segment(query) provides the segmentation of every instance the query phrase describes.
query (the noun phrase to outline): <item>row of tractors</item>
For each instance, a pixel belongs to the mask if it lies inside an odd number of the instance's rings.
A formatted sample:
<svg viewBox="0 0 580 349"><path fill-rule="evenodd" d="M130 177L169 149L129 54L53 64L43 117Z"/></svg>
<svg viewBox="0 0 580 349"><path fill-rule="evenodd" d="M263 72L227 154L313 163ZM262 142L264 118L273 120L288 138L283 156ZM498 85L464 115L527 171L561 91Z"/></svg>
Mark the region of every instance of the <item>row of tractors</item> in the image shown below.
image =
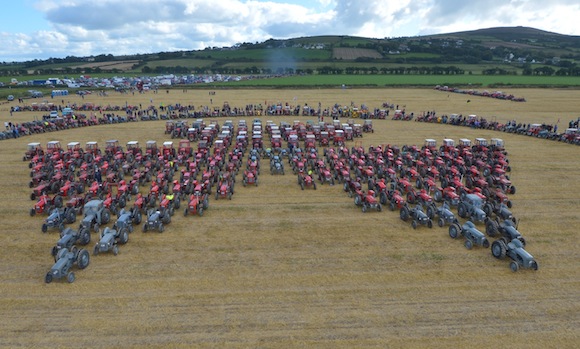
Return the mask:
<svg viewBox="0 0 580 349"><path fill-rule="evenodd" d="M116 139L107 141L103 149L94 141L85 142L84 148L79 142L70 142L64 147L57 141L49 141L44 148L40 143L29 143L23 160L29 162L31 199L36 201L29 215L47 215L41 226L42 233L58 229L61 238L52 251L56 263L46 277L46 283L65 276L70 283L76 278L70 269L76 263L81 270L88 265L88 252L80 247L90 243L92 230L102 235L92 251L94 255L108 251L118 254L120 244L125 244L134 225L142 225L143 232L156 230L162 233L177 210L182 209L184 216L202 216L209 207L210 195L215 194L215 200L232 199L237 175L241 173L243 186L258 186L262 159L269 159L270 173L284 175L285 171L282 158L288 155L288 147L298 148L302 143L314 146L323 142L324 131L338 144L344 142L341 130L329 128L315 135L308 126L307 132L302 134L303 124L297 122L291 127L282 129L270 122L264 127L258 119L250 125L239 119L237 126L227 120L222 126L213 119L207 126L203 120L195 120L200 123L196 151L188 138L180 139L176 147L173 141L164 141L160 147L155 140L148 140L143 149L137 141L129 141L123 148ZM76 223L77 216L83 216L77 230L67 226ZM115 214L118 218L111 228L105 227ZM263 138L269 138L269 143L264 144ZM247 153L247 162L242 161ZM184 199L187 203L181 208Z"/></svg>
<svg viewBox="0 0 580 349"><path fill-rule="evenodd" d="M492 247L492 254L497 258L512 257L510 268L515 272L521 267L537 270L538 265L534 258L524 249L526 242L517 228L517 221L510 210L513 204L510 196L516 193L516 188L512 183L507 173L512 171L502 139L476 139L473 143L468 139L460 139L458 146L453 139L445 139L439 148L435 139L426 139L423 147L411 146L398 147L389 145L370 147L367 152L359 143L350 149L344 147L324 149L320 157L315 149L308 149L304 152L300 149L294 151L289 161L298 177L298 183L302 189L309 187L316 189L316 184L333 184L337 181L343 184L343 190L354 200L354 204L364 212L371 210L381 211L385 204L391 211L398 210L401 221L410 221L413 230L422 225L432 228L436 220L438 227L449 226L449 234L452 238L465 237L465 248L470 249L477 245L486 248ZM477 224L485 224L485 234L478 229ZM491 244L486 237L500 237ZM467 220L462 225L459 218ZM457 210L457 217L452 208Z"/></svg>

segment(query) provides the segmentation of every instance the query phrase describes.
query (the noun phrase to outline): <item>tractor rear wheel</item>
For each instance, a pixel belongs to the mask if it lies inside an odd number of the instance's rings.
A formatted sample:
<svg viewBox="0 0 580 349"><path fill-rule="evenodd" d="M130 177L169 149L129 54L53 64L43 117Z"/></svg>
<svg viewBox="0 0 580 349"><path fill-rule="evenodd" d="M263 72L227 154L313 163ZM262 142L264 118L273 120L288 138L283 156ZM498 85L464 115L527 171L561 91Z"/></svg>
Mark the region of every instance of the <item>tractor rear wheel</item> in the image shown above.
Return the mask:
<svg viewBox="0 0 580 349"><path fill-rule="evenodd" d="M486 234L491 237L495 237L497 235L498 229L497 222L494 221L490 219L488 219L485 225L486 225Z"/></svg>
<svg viewBox="0 0 580 349"><path fill-rule="evenodd" d="M498 259L502 259L505 258L506 254L507 247L503 241L501 240L497 240L493 242L491 247L493 256Z"/></svg>
<svg viewBox="0 0 580 349"><path fill-rule="evenodd" d="M129 236L128 233L127 228L123 228L120 233L119 238L119 242L122 244L126 244L128 241Z"/></svg>
<svg viewBox="0 0 580 349"><path fill-rule="evenodd" d="M454 223L450 225L449 230L449 236L454 239L455 239L460 235L461 231L461 227L456 223Z"/></svg>
<svg viewBox="0 0 580 349"><path fill-rule="evenodd" d="M458 215L462 218L466 218L467 216L467 209L464 203L460 203L458 206Z"/></svg>
<svg viewBox="0 0 580 349"><path fill-rule="evenodd" d="M405 206L400 209L400 219L404 221L407 221L409 218L409 209Z"/></svg>
<svg viewBox="0 0 580 349"><path fill-rule="evenodd" d="M473 244L471 240L467 239L466 241L465 239L464 245L466 249L471 250L473 248Z"/></svg>
<svg viewBox="0 0 580 349"><path fill-rule="evenodd" d="M76 258L77 264L79 269L84 269L89 265L90 261L90 255L88 250L84 249L80 249L74 254L76 254Z"/></svg>

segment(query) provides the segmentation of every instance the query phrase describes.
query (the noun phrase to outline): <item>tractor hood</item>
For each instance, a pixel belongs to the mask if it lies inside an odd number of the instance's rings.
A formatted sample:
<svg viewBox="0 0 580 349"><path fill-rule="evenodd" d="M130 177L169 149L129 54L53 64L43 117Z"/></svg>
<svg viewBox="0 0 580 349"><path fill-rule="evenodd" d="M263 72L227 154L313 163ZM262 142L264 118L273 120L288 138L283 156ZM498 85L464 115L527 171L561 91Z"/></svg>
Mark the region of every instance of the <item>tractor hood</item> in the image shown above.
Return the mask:
<svg viewBox="0 0 580 349"><path fill-rule="evenodd" d="M99 242L100 245L111 245L114 243L115 239L115 233L114 235L111 231L110 233L104 234L101 238Z"/></svg>
<svg viewBox="0 0 580 349"><path fill-rule="evenodd" d="M68 267L69 260L66 256L62 258L61 258L57 261L55 263L51 269L51 271L53 275L57 275L62 272Z"/></svg>
<svg viewBox="0 0 580 349"><path fill-rule="evenodd" d="M72 245L73 241L71 244L71 241L76 237L72 234L65 234L58 240L56 245L60 248L63 248L67 246Z"/></svg>

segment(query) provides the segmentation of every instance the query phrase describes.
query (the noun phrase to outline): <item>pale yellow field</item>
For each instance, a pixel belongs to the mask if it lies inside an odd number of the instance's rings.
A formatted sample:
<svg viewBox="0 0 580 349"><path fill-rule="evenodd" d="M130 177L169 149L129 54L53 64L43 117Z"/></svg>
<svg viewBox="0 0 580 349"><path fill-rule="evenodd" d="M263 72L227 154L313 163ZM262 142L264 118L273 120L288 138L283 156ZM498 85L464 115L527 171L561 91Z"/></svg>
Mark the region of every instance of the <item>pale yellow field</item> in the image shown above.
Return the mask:
<svg viewBox="0 0 580 349"><path fill-rule="evenodd" d="M519 229L528 240L527 250L538 259L540 270L511 272L506 261L495 260L488 249L465 250L462 242L450 239L445 227L413 229L392 211L362 213L338 186L301 191L293 175L278 176L262 173L259 188L237 186L233 201L212 201L204 217L176 215L164 233L142 233L138 228L117 255L92 256L89 268L76 272L77 281L44 283L44 275L52 265L51 248L58 238L57 232L41 233L42 217L29 218L29 170L22 157L28 141L80 141L118 139L123 144L130 140L166 140L163 121L91 127L0 142L0 190L3 252L0 256L0 307L1 311L0 348L124 347L193 348L350 348L447 347L576 348L580 337L580 268L579 263L580 147L522 136L448 126L376 119L374 134L364 134L363 144L421 144L425 138L504 138L512 167L511 178L517 188L512 212L521 219ZM216 106L228 101L231 106L272 102L329 106L338 103L344 105L365 103L372 108L388 101L415 113L434 109L440 114L460 113L494 117L501 121L558 123L562 131L570 120L580 116L580 90L508 90L529 102L519 103L417 89L326 90L219 90L211 97L207 91L163 91L141 95L67 96L65 103L125 104L174 103L208 105L211 98ZM3 121L19 122L32 119L33 113L8 115L7 104L0 106ZM272 121L308 120L304 117L261 117ZM98 238L93 234L90 249Z"/></svg>

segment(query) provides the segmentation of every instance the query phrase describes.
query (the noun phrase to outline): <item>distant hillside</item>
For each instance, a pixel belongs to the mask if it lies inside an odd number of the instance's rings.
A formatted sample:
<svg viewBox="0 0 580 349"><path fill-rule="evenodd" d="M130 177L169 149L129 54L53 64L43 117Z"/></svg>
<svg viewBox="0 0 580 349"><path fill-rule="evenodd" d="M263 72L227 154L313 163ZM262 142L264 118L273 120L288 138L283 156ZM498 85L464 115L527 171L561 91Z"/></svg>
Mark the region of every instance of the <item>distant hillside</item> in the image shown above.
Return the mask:
<svg viewBox="0 0 580 349"><path fill-rule="evenodd" d="M210 47L198 50L120 56L106 55L83 57L52 58L44 61L37 60L0 66L0 76L119 73L148 74L206 74L210 73L233 74L423 74L540 75L580 76L580 36L569 36L526 27L498 27L469 31L421 36L377 39L344 35L301 37L289 39L272 39L259 43L242 43L229 47Z"/></svg>

